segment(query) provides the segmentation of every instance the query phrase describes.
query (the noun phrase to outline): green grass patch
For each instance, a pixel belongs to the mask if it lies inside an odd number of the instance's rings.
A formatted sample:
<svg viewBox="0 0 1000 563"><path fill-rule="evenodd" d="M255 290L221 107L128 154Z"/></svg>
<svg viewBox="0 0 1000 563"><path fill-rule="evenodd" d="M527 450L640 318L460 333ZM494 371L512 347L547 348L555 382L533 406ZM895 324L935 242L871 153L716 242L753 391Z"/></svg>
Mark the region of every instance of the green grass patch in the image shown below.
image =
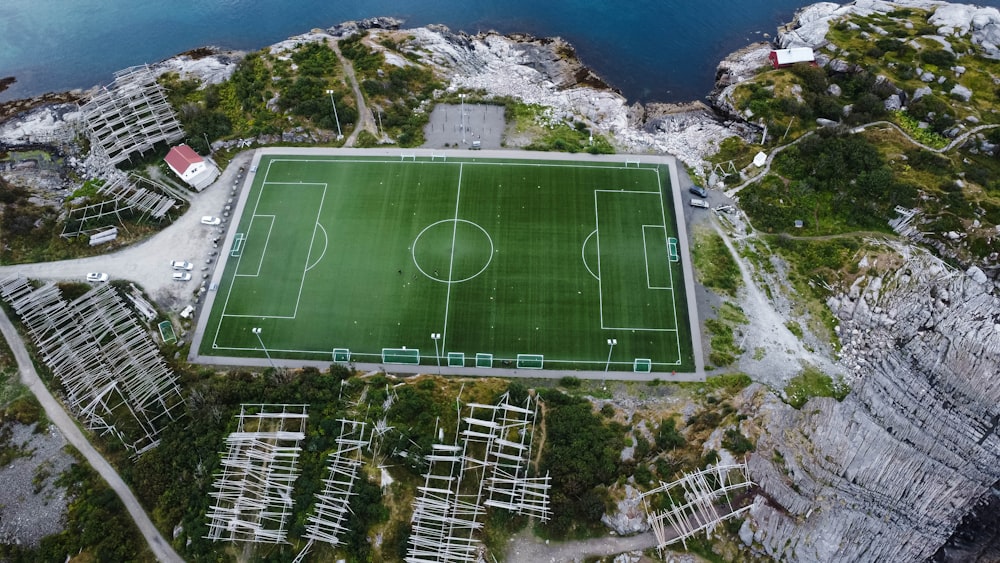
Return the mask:
<svg viewBox="0 0 1000 563"><path fill-rule="evenodd" d="M742 284L742 277L737 263L720 235L714 232L706 230L697 230L694 234L694 247L692 253L692 257L699 280L705 287L715 290L731 297L735 297L737 291Z"/></svg>
<svg viewBox="0 0 1000 563"><path fill-rule="evenodd" d="M630 371L635 358L651 358L654 371L682 371L694 367L684 298L682 263L669 261L665 249L677 231L673 211L663 194L669 191L667 169L625 167L618 163L459 160L409 160L268 156L262 160L244 212L233 227L243 238L240 248L226 250L227 260L200 352L204 354L264 357L253 328L261 328L261 338L272 357L331 360L333 348L346 348L357 361L384 362L383 349L404 347L425 365L436 365L435 354L462 353L469 359L480 353L493 354L494 365L514 365L519 355L537 355L545 369L604 369L611 351L611 366ZM609 337L618 340L612 351L605 345Z"/></svg>
<svg viewBox="0 0 1000 563"><path fill-rule="evenodd" d="M817 397L830 397L839 401L843 400L850 391L846 383L839 379L835 380L813 366L807 366L801 374L791 379L784 390L786 403L797 409L801 409L810 398Z"/></svg>
<svg viewBox="0 0 1000 563"><path fill-rule="evenodd" d="M745 351L736 344L732 327L729 323L716 319L706 319L705 326L710 336L711 350L709 357L711 364L717 367L727 366L733 363Z"/></svg>

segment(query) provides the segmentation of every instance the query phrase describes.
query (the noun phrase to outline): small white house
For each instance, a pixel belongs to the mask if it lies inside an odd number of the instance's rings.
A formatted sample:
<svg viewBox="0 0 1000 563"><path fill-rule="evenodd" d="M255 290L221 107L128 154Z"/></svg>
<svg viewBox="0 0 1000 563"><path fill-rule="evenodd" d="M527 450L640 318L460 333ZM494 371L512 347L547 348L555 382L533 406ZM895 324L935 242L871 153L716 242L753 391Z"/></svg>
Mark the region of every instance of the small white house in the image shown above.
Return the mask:
<svg viewBox="0 0 1000 563"><path fill-rule="evenodd" d="M181 144L172 148L164 159L173 172L189 185L200 191L213 183L219 175L219 171L216 165L210 160L203 158L185 144Z"/></svg>
<svg viewBox="0 0 1000 563"><path fill-rule="evenodd" d="M815 64L815 56L812 48L807 47L797 48L772 50L769 54L769 59L772 65L775 69L790 66L797 63L806 63Z"/></svg>

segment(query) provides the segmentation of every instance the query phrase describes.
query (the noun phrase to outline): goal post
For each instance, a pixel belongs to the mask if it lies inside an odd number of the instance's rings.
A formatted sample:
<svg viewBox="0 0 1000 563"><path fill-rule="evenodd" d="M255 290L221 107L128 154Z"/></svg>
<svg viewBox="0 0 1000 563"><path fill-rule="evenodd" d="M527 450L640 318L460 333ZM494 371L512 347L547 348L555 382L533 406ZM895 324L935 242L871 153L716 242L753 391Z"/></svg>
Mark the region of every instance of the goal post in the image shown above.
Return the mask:
<svg viewBox="0 0 1000 563"><path fill-rule="evenodd" d="M633 164L636 168L640 167L641 162L637 159L626 159L624 163L624 165L626 168Z"/></svg>
<svg viewBox="0 0 1000 563"><path fill-rule="evenodd" d="M465 367L465 357L464 353L460 352L447 352L447 367Z"/></svg>
<svg viewBox="0 0 1000 563"><path fill-rule="evenodd" d="M420 361L420 354L419 349L401 348L383 348L381 354L383 364L384 363L415 365L419 365Z"/></svg>
<svg viewBox="0 0 1000 563"><path fill-rule="evenodd" d="M633 372L638 373L651 373L652 363L651 359L635 358L633 365Z"/></svg>
<svg viewBox="0 0 1000 563"><path fill-rule="evenodd" d="M475 367L480 368L492 368L493 362L493 355L486 353L477 353L475 360Z"/></svg>
<svg viewBox="0 0 1000 563"><path fill-rule="evenodd" d="M333 362L340 363L346 363L350 362L350 350L346 348L334 348L332 352L332 358Z"/></svg>
<svg viewBox="0 0 1000 563"><path fill-rule="evenodd" d="M539 354L517 354L517 368L522 369L543 369L544 363L544 356Z"/></svg>

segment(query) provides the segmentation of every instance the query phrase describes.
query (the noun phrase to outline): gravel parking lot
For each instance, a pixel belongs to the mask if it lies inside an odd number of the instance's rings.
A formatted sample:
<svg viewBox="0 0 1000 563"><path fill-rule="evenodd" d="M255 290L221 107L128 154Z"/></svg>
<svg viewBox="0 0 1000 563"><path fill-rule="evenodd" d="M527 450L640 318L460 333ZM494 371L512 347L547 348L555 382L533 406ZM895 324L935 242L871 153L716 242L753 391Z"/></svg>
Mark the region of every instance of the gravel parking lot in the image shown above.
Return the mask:
<svg viewBox="0 0 1000 563"><path fill-rule="evenodd" d="M477 104L464 104L465 117L462 119L462 105L438 104L431 113L428 124L425 128L425 148L443 148L447 146L455 148L471 148L473 141L480 141L482 149L497 149L501 147L505 125L504 106ZM464 124L465 131L463 136L462 128Z"/></svg>
<svg viewBox="0 0 1000 563"><path fill-rule="evenodd" d="M214 184L205 190L192 196L189 211L160 233L143 242L118 252L81 259L47 263L25 264L0 267L0 279L16 273L38 279L72 279L84 281L87 272L107 272L111 279L129 279L140 285L148 295L169 311L178 312L193 301L202 284L206 284L213 271L219 251L214 240L221 242L232 217L224 217L225 209L231 198L235 201L242 187L242 179L239 175L240 168L248 165L253 152L249 151L237 156ZM170 262L174 260L188 261L194 264L191 282L173 281ZM200 221L205 214L223 217L223 223L217 227L202 225Z"/></svg>

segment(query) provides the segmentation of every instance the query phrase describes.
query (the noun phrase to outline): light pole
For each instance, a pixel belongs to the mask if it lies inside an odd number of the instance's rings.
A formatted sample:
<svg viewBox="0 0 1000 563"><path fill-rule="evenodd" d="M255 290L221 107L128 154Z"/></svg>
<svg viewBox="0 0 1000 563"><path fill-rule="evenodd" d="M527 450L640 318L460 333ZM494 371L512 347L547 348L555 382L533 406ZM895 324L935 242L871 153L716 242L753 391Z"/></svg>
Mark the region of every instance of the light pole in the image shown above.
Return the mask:
<svg viewBox="0 0 1000 563"><path fill-rule="evenodd" d="M276 369L276 368L265 346L261 337L261 333L262 329L258 327L253 327L252 331L256 336L258 340L272 369Z"/></svg>
<svg viewBox="0 0 1000 563"><path fill-rule="evenodd" d="M467 94L459 94L461 102L460 111L460 125L462 133L462 144L465 145L466 144L465 121L464 104L464 100Z"/></svg>
<svg viewBox="0 0 1000 563"><path fill-rule="evenodd" d="M609 353L607 361L606 366L605 372L608 372L610 364L611 356L612 356L613 348L617 343L617 339L606 339L609 346Z"/></svg>
<svg viewBox="0 0 1000 563"><path fill-rule="evenodd" d="M338 131L338 135L337 140L341 140L343 137L336 108L333 95L335 90L326 90L326 93L330 95L331 103L335 117L337 125Z"/></svg>
<svg viewBox="0 0 1000 563"><path fill-rule="evenodd" d="M433 333L430 335L434 343L438 369L438 373L440 376L440 355L438 346L438 342L442 336L440 333Z"/></svg>

